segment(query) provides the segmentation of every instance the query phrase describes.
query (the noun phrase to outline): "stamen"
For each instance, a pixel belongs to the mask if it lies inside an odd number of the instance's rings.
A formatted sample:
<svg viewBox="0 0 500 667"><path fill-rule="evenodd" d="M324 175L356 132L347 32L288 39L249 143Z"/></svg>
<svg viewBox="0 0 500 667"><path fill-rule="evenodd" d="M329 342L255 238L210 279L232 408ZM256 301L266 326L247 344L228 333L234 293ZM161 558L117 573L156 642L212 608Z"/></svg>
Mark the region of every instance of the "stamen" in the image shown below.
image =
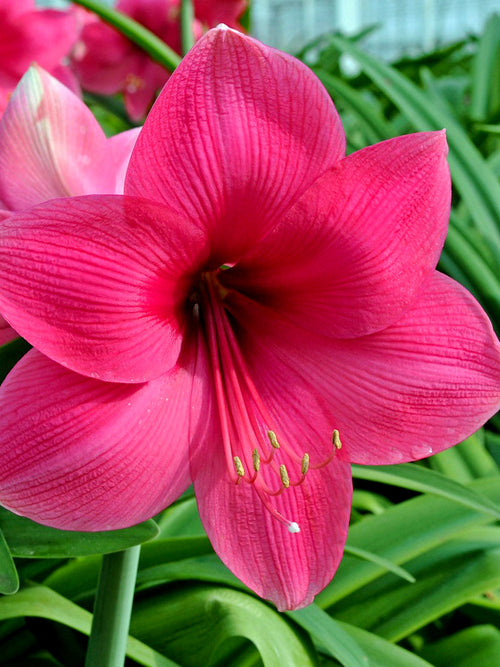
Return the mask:
<svg viewBox="0 0 500 667"><path fill-rule="evenodd" d="M309 456L306 452L303 456L302 461L301 471L303 476L305 476L309 468Z"/></svg>
<svg viewBox="0 0 500 667"><path fill-rule="evenodd" d="M252 453L253 465L254 469L256 473L259 472L260 468L260 459L259 454L257 449L254 449Z"/></svg>
<svg viewBox="0 0 500 667"><path fill-rule="evenodd" d="M287 470L285 465L281 464L279 469L280 471L280 475L282 483L285 488L289 488L290 484L290 482Z"/></svg>
<svg viewBox="0 0 500 667"><path fill-rule="evenodd" d="M342 444L340 438L339 432L336 428L333 432L332 439L333 444L336 450L340 450L342 448Z"/></svg>
<svg viewBox="0 0 500 667"><path fill-rule="evenodd" d="M238 456L234 456L234 460L236 471L239 477L244 477L245 473L245 471L240 458Z"/></svg>
<svg viewBox="0 0 500 667"><path fill-rule="evenodd" d="M271 430L269 430L267 434L271 445L274 449L278 449L281 447L280 446L277 440L276 434Z"/></svg>
<svg viewBox="0 0 500 667"><path fill-rule="evenodd" d="M298 533L300 532L300 528L298 524L295 522L290 522L287 527L290 533Z"/></svg>

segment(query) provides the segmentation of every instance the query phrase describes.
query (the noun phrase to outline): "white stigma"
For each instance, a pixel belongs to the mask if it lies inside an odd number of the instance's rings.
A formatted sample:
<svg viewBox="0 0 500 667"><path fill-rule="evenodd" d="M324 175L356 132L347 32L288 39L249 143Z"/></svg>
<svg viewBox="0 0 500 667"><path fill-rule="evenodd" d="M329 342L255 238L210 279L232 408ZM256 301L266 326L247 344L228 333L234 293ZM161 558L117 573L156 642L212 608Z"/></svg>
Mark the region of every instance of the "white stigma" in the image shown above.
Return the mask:
<svg viewBox="0 0 500 667"><path fill-rule="evenodd" d="M288 529L290 533L298 533L300 532L300 528L298 524L295 522L290 522L288 525Z"/></svg>

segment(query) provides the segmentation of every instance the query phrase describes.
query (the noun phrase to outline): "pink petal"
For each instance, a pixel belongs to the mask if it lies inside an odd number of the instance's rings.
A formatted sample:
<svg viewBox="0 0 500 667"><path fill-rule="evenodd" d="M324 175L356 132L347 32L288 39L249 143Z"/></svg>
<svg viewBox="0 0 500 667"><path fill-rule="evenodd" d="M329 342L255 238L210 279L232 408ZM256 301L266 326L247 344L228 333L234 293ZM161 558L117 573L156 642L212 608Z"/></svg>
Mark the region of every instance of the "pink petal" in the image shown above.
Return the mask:
<svg viewBox="0 0 500 667"><path fill-rule="evenodd" d="M214 27L221 23L225 24L232 28L241 29L238 23L248 4L247 0L194 0L195 15L201 22L210 27Z"/></svg>
<svg viewBox="0 0 500 667"><path fill-rule="evenodd" d="M338 429L347 456L351 462L366 464L387 464L420 459L458 443L478 429L500 406L500 346L484 312L470 294L456 282L436 272L424 285L415 302L399 321L382 331L372 335L349 340L336 340L305 331L267 309L241 297L231 296L230 309L241 327L241 347L263 401L278 413L286 414L290 424L300 420L308 424L319 446L328 442L327 428L318 434L316 423L326 422L330 430Z"/></svg>
<svg viewBox="0 0 500 667"><path fill-rule="evenodd" d="M81 373L104 380L123 382L139 382L157 377L171 368L178 357L187 315L185 303L192 285L194 275L206 261L206 240L192 225L164 206L138 199L104 195L54 200L4 220L0 229L0 299L1 311L17 331L32 344L53 359Z"/></svg>
<svg viewBox="0 0 500 667"><path fill-rule="evenodd" d="M195 438L201 414L201 401L190 401L195 388L190 363L177 367L169 374L143 385L126 385L102 382L81 376L51 361L33 349L19 362L0 388L0 407L3 417L0 439L0 503L10 510L56 528L75 530L105 530L125 527L149 518L177 498L190 483L188 456L189 423Z"/></svg>
<svg viewBox="0 0 500 667"><path fill-rule="evenodd" d="M232 269L223 273L222 278L227 287L243 286L246 293L254 294L301 326L332 337L354 337L380 330L398 319L412 302L423 281L435 269L444 241L448 223L451 189L448 166L446 162L447 146L444 132L411 134L384 142L350 155L313 185L279 225L259 243Z"/></svg>
<svg viewBox="0 0 500 667"><path fill-rule="evenodd" d="M107 95L114 94L122 90L128 73L133 70L137 63L143 60L146 56L135 47L132 43L111 27L99 21L89 21L82 28L80 39L73 53L73 64L82 86L89 91Z"/></svg>
<svg viewBox="0 0 500 667"><path fill-rule="evenodd" d="M123 187L124 172L139 130L107 140L98 123L85 104L64 86L42 69L35 66L28 71L13 94L0 124L0 197L12 210L18 210L52 198L90 193L114 193Z"/></svg>
<svg viewBox="0 0 500 667"><path fill-rule="evenodd" d="M270 513L257 494L252 484L231 482L223 454L220 435L213 433L211 442L205 444L205 457L199 457L192 465L194 484L201 519L217 554L236 576L260 596L272 601L280 611L303 607L311 603L315 595L324 588L333 576L342 557L349 521L352 491L350 466L340 455L322 470L310 470L301 486L286 488L281 495L269 499L273 507L289 520L298 523L301 532L292 533ZM315 427L309 428L307 413L298 422L294 411L288 412L288 405L283 405L278 413L272 405L272 415L292 438L302 437L305 449L315 435ZM286 462L289 472L295 469L285 455L279 462Z"/></svg>
<svg viewBox="0 0 500 667"><path fill-rule="evenodd" d="M134 68L128 72L126 81L124 83L124 101L127 112L131 119L137 122L143 120L154 101L157 93L164 85L171 74L162 67L145 57L141 53L141 60L137 59Z"/></svg>
<svg viewBox="0 0 500 667"><path fill-rule="evenodd" d="M14 87L23 74L34 61L46 69L50 69L59 65L62 59L68 55L76 39L76 22L73 16L66 12L48 9L44 10L35 10L34 3L29 9L25 3L26 11L19 13L19 7L6 9L2 7L0 11L0 57L1 65L0 70L3 76L9 76L11 87ZM19 5L17 1L7 3L11 5Z"/></svg>
<svg viewBox="0 0 500 667"><path fill-rule="evenodd" d="M119 194L123 193L125 177L129 162L130 157L140 132L142 128L138 127L118 134L106 140L103 157L100 166L95 168L94 175L96 188L101 184L106 182L106 179L102 179L103 172L107 169L109 173L109 177L115 180L111 183L109 193L115 193ZM105 193L104 191L95 189L95 193ZM93 194L89 189L87 194ZM102 177L99 181L99 173Z"/></svg>
<svg viewBox="0 0 500 667"><path fill-rule="evenodd" d="M345 140L340 121L329 96L309 69L297 60L227 28L219 28L209 32L197 43L170 78L148 117L132 155L125 186L126 193L166 202L206 226L211 237L215 256L228 263L277 223L279 218L322 173L336 164L344 156Z"/></svg>

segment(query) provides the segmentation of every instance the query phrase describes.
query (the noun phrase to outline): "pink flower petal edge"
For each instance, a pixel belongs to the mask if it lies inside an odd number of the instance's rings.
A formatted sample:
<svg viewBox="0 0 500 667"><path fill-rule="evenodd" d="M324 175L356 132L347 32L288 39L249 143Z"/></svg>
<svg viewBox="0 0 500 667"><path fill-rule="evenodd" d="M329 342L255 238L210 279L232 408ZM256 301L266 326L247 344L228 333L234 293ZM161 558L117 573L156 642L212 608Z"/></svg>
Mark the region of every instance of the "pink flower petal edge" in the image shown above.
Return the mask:
<svg viewBox="0 0 500 667"><path fill-rule="evenodd" d="M52 198L94 193L115 193L123 190L124 173L139 130L131 130L108 140L93 115L83 102L62 84L38 66L33 66L26 73L13 94L0 123L0 198L10 210L19 210Z"/></svg>
<svg viewBox="0 0 500 667"><path fill-rule="evenodd" d="M0 408L2 412L2 434L0 440L0 500L5 507L43 524L70 530L105 530L126 527L151 517L177 498L190 484L187 440L189 431L202 415L184 399L193 386L192 373L186 368L178 367L160 379L141 385L107 383L77 375L32 349L10 374L0 389ZM29 430L19 429L19 422L30 425ZM173 437L178 445L172 449L168 444ZM51 391L40 391L40 387L50 387ZM55 401L53 389L58 393Z"/></svg>

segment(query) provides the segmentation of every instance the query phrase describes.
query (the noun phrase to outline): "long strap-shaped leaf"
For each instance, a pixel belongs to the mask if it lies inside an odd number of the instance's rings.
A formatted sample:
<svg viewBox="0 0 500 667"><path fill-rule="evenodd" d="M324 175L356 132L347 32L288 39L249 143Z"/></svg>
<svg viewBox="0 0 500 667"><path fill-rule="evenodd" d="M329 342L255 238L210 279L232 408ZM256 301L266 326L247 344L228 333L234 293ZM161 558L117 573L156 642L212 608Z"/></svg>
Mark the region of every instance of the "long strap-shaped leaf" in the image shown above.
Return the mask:
<svg viewBox="0 0 500 667"><path fill-rule="evenodd" d="M0 599L0 620L24 617L38 617L52 620L68 626L85 634L90 634L91 621L92 617L90 613L52 590L44 586L32 586L24 589L15 595ZM139 664L148 667L180 667L178 664L154 650L149 646L129 636L127 647L127 655L132 658Z"/></svg>
<svg viewBox="0 0 500 667"><path fill-rule="evenodd" d="M500 250L500 185L492 170L472 143L465 132L448 112L435 103L430 104L427 95L412 82L396 70L369 55L350 41L339 36L332 36L331 41L340 50L356 59L366 74L391 100L413 124L416 130L425 131L446 128L450 152L449 161L455 184L465 201L478 228L482 230Z"/></svg>

